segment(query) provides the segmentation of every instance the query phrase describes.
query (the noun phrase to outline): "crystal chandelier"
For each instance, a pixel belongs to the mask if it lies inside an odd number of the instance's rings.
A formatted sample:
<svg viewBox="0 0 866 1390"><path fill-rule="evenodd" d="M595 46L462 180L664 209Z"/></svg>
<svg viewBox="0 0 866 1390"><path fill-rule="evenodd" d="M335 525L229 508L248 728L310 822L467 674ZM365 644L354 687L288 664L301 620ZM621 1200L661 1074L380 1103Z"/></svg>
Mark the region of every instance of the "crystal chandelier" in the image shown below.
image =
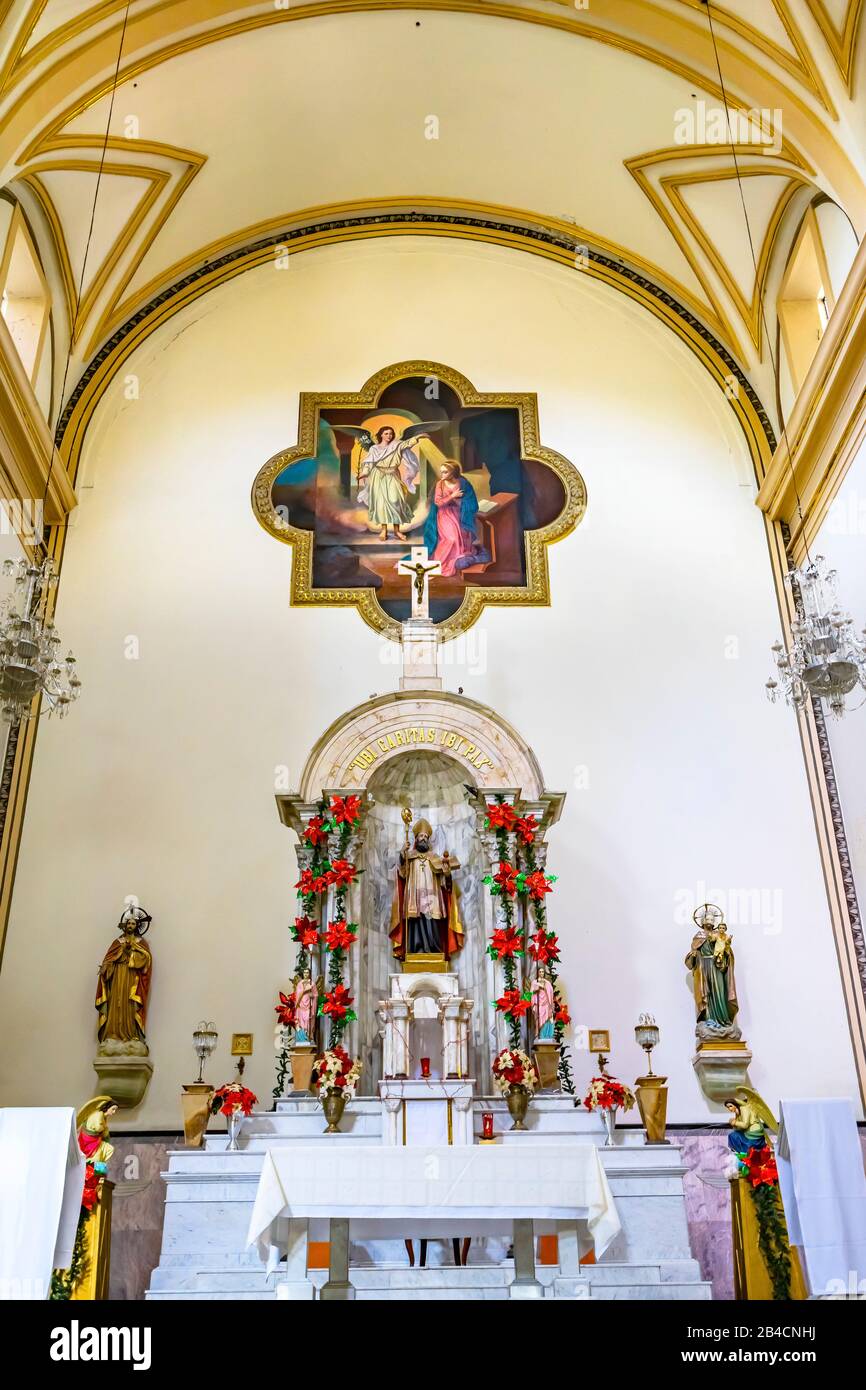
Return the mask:
<svg viewBox="0 0 866 1390"><path fill-rule="evenodd" d="M49 592L59 581L50 557L39 563L23 558L17 561L5 560L2 573L15 577L15 588L0 607L0 695L2 720L9 724L28 719L38 712L56 713L62 718L79 695L81 683L77 675L75 659L71 651L63 661L57 659L61 639L47 613ZM33 698L41 694L43 698L40 710L34 709Z"/></svg>
<svg viewBox="0 0 866 1390"><path fill-rule="evenodd" d="M833 717L839 719L846 711L846 696L858 685L866 691L866 645L864 634L856 633L851 616L838 606L835 589L836 572L828 568L824 556L817 556L800 569L792 569L785 578L792 588L797 617L791 622L791 644L787 650L780 641L771 646L778 670L778 680L771 678L766 685L768 696L773 703L782 696L789 705L799 710L807 706L812 697L825 700Z"/></svg>

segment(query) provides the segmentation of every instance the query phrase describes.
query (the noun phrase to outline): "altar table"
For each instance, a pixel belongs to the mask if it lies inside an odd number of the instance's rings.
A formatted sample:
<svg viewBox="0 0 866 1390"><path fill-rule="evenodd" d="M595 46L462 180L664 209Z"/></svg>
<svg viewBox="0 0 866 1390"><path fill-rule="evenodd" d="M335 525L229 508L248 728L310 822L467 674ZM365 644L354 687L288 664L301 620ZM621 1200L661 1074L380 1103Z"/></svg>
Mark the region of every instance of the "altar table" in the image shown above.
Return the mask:
<svg viewBox="0 0 866 1390"><path fill-rule="evenodd" d="M324 1218L330 1222L331 1275L321 1294L323 1298L352 1298L348 1274L350 1228L359 1237L435 1237L497 1234L513 1226L515 1274L511 1297L541 1297L542 1290L535 1278L534 1234L558 1233L561 1249L570 1252L577 1269L577 1221L586 1221L598 1257L620 1231L620 1222L595 1145L536 1145L528 1144L418 1147L358 1146L337 1141L332 1148L305 1146L269 1150L265 1157L248 1234L248 1245L256 1244L271 1270L285 1251L287 1264L286 1289L289 1298L313 1297L306 1271L307 1222Z"/></svg>

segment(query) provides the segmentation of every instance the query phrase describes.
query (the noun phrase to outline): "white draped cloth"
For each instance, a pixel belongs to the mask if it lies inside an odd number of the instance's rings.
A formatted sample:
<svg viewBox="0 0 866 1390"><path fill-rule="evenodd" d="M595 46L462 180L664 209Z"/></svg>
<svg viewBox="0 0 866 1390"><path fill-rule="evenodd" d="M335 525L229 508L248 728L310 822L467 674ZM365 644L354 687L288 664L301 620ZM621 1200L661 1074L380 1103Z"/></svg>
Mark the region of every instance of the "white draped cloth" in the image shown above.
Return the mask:
<svg viewBox="0 0 866 1390"><path fill-rule="evenodd" d="M349 1219L364 1225L395 1222L394 1235L473 1233L528 1218L555 1231L558 1225L586 1221L599 1257L620 1231L620 1222L597 1149L592 1145L503 1145L378 1147L345 1144L339 1139L331 1146L301 1146L270 1150L265 1157L247 1238L272 1265L280 1242L280 1223L288 1219Z"/></svg>
<svg viewBox="0 0 866 1390"><path fill-rule="evenodd" d="M7 1108L0 1111L0 1299L47 1299L53 1268L69 1268L80 1214L86 1163L78 1144L74 1110L70 1107L54 1108Z"/></svg>
<svg viewBox="0 0 866 1390"><path fill-rule="evenodd" d="M856 1293L866 1291L866 1180L863 1155L852 1104L846 1099L781 1101L776 1159L790 1243L801 1248L810 1291L813 1296Z"/></svg>

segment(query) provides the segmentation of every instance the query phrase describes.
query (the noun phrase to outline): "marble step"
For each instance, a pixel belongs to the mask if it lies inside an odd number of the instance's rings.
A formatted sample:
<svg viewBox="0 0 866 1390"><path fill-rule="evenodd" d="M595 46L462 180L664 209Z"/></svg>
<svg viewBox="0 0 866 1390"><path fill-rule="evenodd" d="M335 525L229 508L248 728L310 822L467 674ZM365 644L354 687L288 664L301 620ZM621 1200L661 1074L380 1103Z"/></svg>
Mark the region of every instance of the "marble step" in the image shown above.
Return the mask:
<svg viewBox="0 0 866 1390"><path fill-rule="evenodd" d="M252 1295L258 1292L265 1294L272 1293L280 1274L273 1273L269 1275L263 1270L248 1269L228 1270L224 1269L180 1268L169 1269L161 1266L152 1272L150 1289L153 1293L190 1291L203 1292L242 1292Z"/></svg>
<svg viewBox="0 0 866 1390"><path fill-rule="evenodd" d="M708 1282L645 1284L616 1284L604 1285L592 1283L590 1297L591 1301L609 1301L613 1300L636 1301L712 1301L712 1285Z"/></svg>

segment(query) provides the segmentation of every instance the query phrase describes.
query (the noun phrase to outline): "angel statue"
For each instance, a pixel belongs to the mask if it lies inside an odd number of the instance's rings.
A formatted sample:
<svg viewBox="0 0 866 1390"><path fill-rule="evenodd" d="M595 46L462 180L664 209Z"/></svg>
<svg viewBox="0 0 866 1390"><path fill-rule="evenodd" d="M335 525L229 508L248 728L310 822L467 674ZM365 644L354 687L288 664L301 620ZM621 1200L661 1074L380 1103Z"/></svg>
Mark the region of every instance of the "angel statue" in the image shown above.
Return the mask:
<svg viewBox="0 0 866 1390"><path fill-rule="evenodd" d="M114 1151L114 1147L109 1141L109 1120L116 1112L118 1107L110 1096L96 1096L89 1101L77 1112L78 1140L79 1146L87 1161L93 1164L95 1171L100 1174L104 1174L108 1163Z"/></svg>
<svg viewBox="0 0 866 1390"><path fill-rule="evenodd" d="M759 1094L749 1087L738 1087L733 1098L725 1102L725 1108L729 1111L731 1131L728 1136L728 1146L741 1161L747 1161L751 1150L770 1147L769 1132L778 1130L778 1124L772 1112Z"/></svg>
<svg viewBox="0 0 866 1390"><path fill-rule="evenodd" d="M415 441L429 436L429 431L444 428L447 420L412 423L402 430L399 439L394 428L387 425L378 430L374 439L367 429L341 425L340 430L356 438L362 451L358 477L359 484L358 503L367 507L369 523L380 528L380 540L387 540L390 528L397 539L405 539L404 529L412 520L414 505L413 500L420 474L420 460L413 446Z"/></svg>

